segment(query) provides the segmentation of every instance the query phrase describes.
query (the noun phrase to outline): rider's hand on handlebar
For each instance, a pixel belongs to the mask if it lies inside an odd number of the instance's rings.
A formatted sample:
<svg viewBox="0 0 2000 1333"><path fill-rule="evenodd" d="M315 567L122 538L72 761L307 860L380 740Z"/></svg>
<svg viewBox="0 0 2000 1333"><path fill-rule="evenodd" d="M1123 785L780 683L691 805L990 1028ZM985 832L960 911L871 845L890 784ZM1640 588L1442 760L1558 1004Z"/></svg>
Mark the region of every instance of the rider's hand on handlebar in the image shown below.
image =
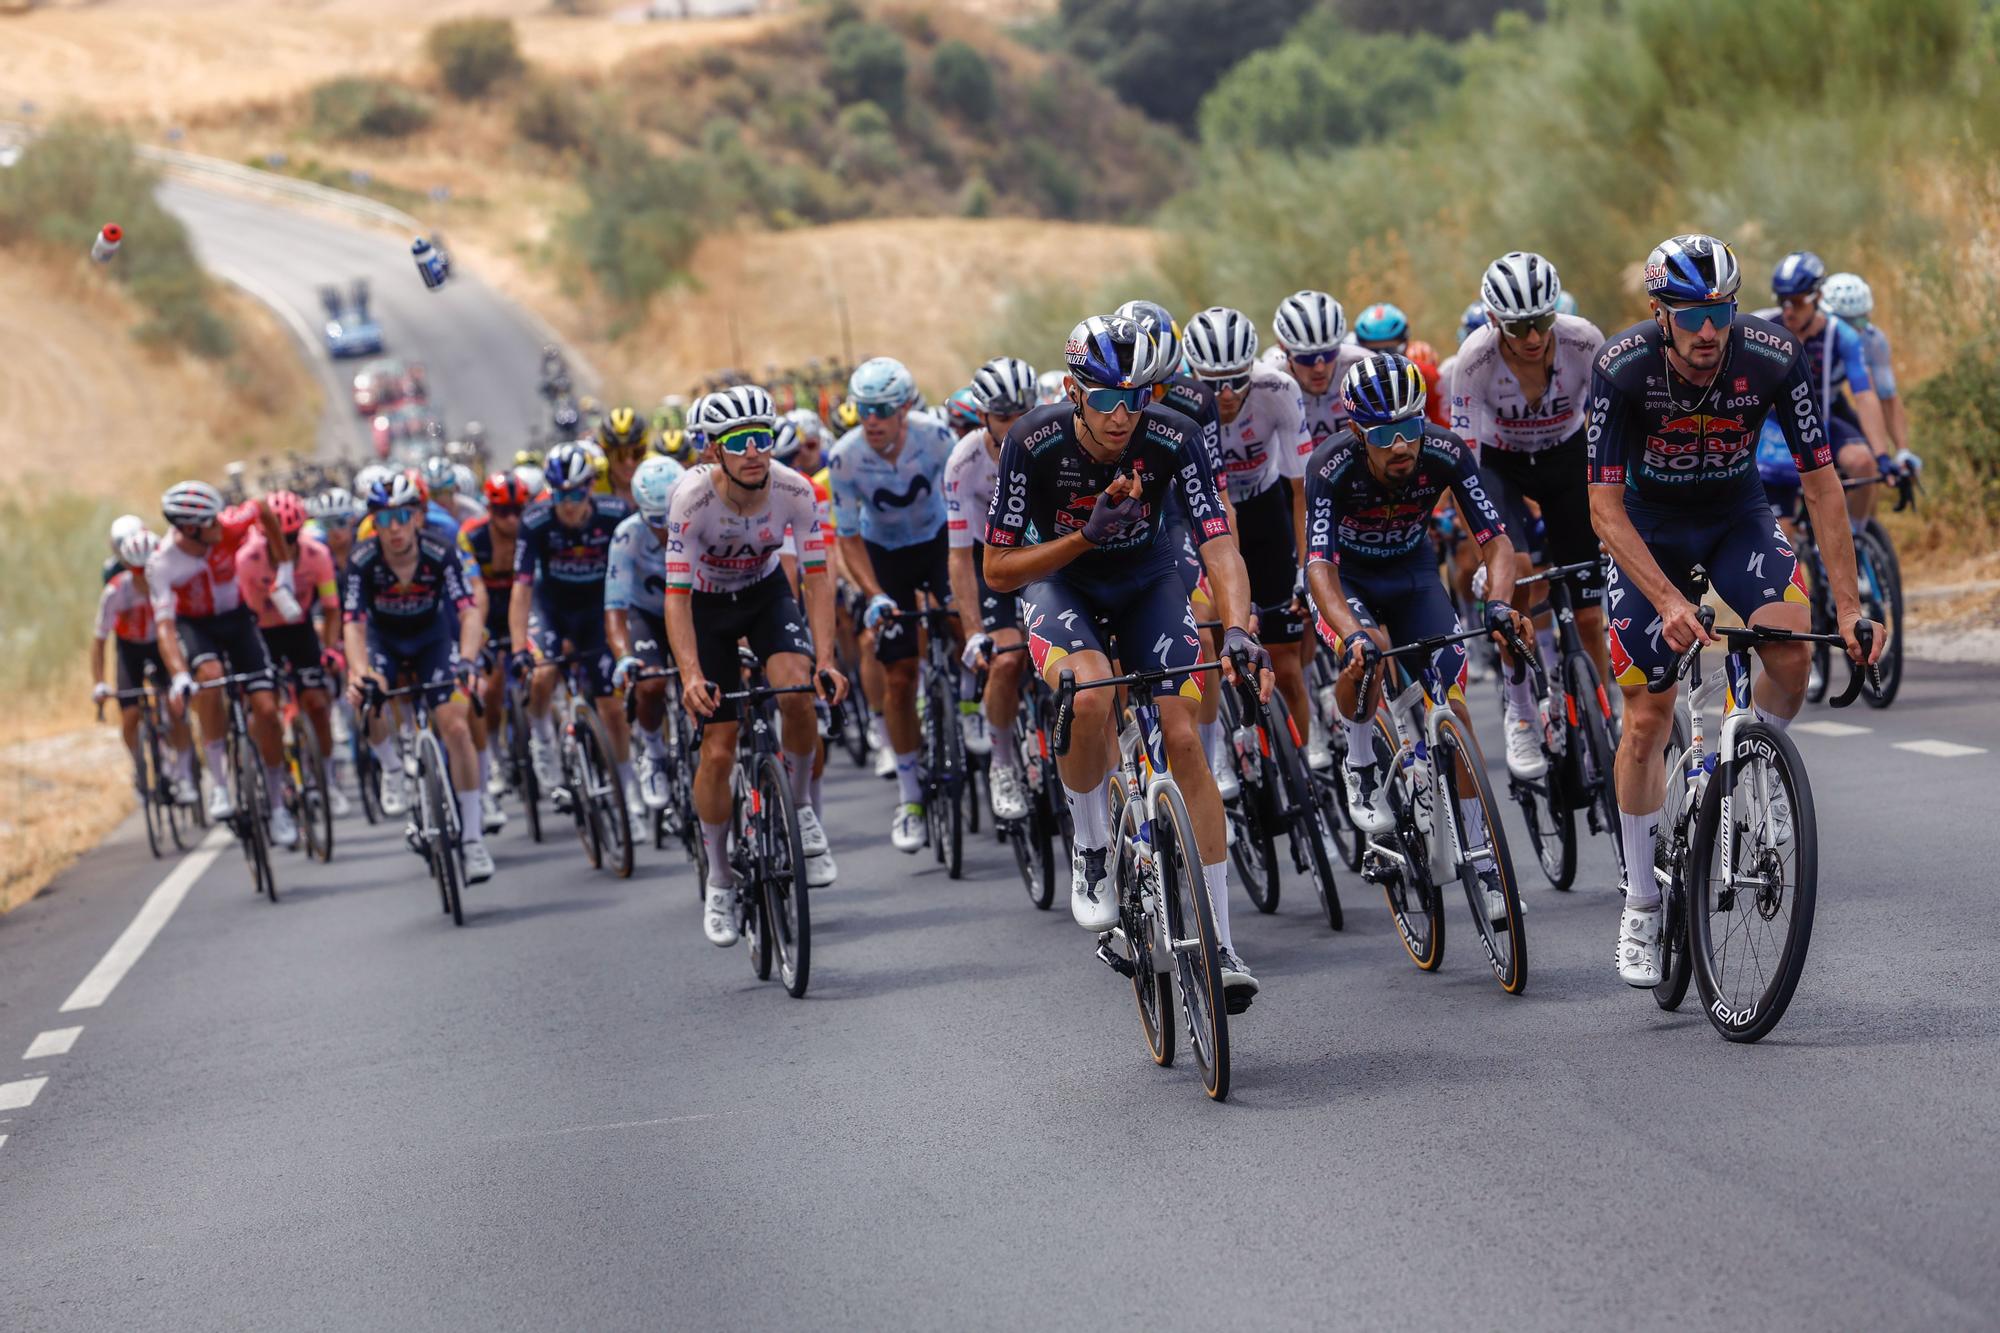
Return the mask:
<svg viewBox="0 0 2000 1333"><path fill-rule="evenodd" d="M814 675L815 693L830 707L836 707L845 699L848 689L848 680L830 658L815 665Z"/></svg>
<svg viewBox="0 0 2000 1333"><path fill-rule="evenodd" d="M1485 603L1485 621L1490 637L1496 645L1511 652L1512 641L1517 638L1524 643L1533 643L1533 627L1531 621L1508 604L1490 601Z"/></svg>
<svg viewBox="0 0 2000 1333"><path fill-rule="evenodd" d="M1890 632L1888 627L1878 622L1868 621L1856 612L1850 612L1841 618L1840 632L1845 644L1848 657L1857 666L1866 666L1878 663L1887 644ZM1855 627L1862 622L1871 625L1871 633L1867 648L1863 649Z"/></svg>
<svg viewBox="0 0 2000 1333"><path fill-rule="evenodd" d="M879 593L868 600L862 615L863 628L871 630L876 629L884 617L896 613L898 606L894 599Z"/></svg>
<svg viewBox="0 0 2000 1333"><path fill-rule="evenodd" d="M1697 642L1704 644L1716 642L1716 636L1699 620L1699 607L1682 599L1678 604L1662 608L1662 636L1668 647L1676 654L1684 653Z"/></svg>
<svg viewBox="0 0 2000 1333"><path fill-rule="evenodd" d="M967 640L961 659L963 667L969 672L976 673L987 666L994 646L992 636L982 631L973 635Z"/></svg>
<svg viewBox="0 0 2000 1333"><path fill-rule="evenodd" d="M1238 660L1252 667L1260 703L1268 701L1274 682L1269 653L1247 630L1239 626L1229 626L1225 630L1222 648L1222 669L1225 680L1233 685L1239 683Z"/></svg>
<svg viewBox="0 0 2000 1333"><path fill-rule="evenodd" d="M509 664L516 675L525 677L535 669L536 662L534 653L526 648L513 652L509 659Z"/></svg>
<svg viewBox="0 0 2000 1333"><path fill-rule="evenodd" d="M715 713L720 703L720 688L713 682L699 676L691 678L683 677L683 699L689 711L698 719L705 720Z"/></svg>
<svg viewBox="0 0 2000 1333"><path fill-rule="evenodd" d="M92 686L92 702L100 705L110 697L112 693L111 687L103 681L98 681Z"/></svg>
<svg viewBox="0 0 2000 1333"><path fill-rule="evenodd" d="M632 675L643 667L643 663L636 657L629 654L618 659L612 674L612 685L618 689L624 689Z"/></svg>

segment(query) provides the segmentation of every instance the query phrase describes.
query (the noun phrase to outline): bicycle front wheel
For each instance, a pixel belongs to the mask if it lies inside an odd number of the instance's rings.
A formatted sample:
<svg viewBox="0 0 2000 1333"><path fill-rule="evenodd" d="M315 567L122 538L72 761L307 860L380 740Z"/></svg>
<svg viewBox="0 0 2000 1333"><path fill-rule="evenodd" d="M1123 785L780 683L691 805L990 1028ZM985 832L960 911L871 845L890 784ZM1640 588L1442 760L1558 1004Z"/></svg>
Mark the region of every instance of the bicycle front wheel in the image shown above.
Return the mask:
<svg viewBox="0 0 2000 1333"><path fill-rule="evenodd" d="M1220 1102L1227 1099L1231 1076L1228 1021L1214 920L1190 818L1177 787L1169 782L1161 787L1152 822L1152 837L1164 910L1167 942L1174 954L1174 983L1192 1050L1208 1097Z"/></svg>
<svg viewBox="0 0 2000 1333"><path fill-rule="evenodd" d="M158 739L148 716L142 714L140 724L140 755L135 772L140 791L142 810L150 852L156 860L163 856L165 843L170 835L171 798L163 802L161 797L166 788L161 768ZM173 841L178 845L178 835L173 835Z"/></svg>
<svg viewBox="0 0 2000 1333"><path fill-rule="evenodd" d="M605 728L594 706L579 700L575 705L576 728L585 756L591 821L596 824L604 862L617 878L629 878L633 871L633 836L623 783Z"/></svg>
<svg viewBox="0 0 2000 1333"><path fill-rule="evenodd" d="M1855 538L1856 553L1863 615L1888 627L1890 639L1877 667L1878 687L1864 677L1861 696L1871 707L1886 708L1892 704L1900 688L1903 663L1903 599L1899 564L1889 538L1878 522L1871 518Z"/></svg>
<svg viewBox="0 0 2000 1333"><path fill-rule="evenodd" d="M1135 801L1125 803L1120 812L1114 842L1116 853L1115 878L1121 911L1120 948L1131 969L1130 978L1149 1054L1160 1067L1171 1066L1175 1053L1172 973L1175 956L1156 926L1164 918L1158 875L1140 841L1141 805Z"/></svg>
<svg viewBox="0 0 2000 1333"><path fill-rule="evenodd" d="M1054 899L1056 871L1050 820L1039 792L1029 792L1028 814L1023 818L1000 825L1013 849L1018 871L1031 902L1040 910L1049 910Z"/></svg>
<svg viewBox="0 0 2000 1333"><path fill-rule="evenodd" d="M234 720L235 742L232 751L233 780L237 805L236 824L253 877L253 893L259 893L275 903L278 897L270 859L270 839L268 817L269 796L261 759L255 746L238 717Z"/></svg>
<svg viewBox="0 0 2000 1333"><path fill-rule="evenodd" d="M1528 974L1526 941L1517 887L1500 817L1500 808L1492 793L1476 743L1455 712L1446 711L1439 717L1437 744L1433 754L1440 785L1438 817L1453 833L1446 843L1457 851L1458 863L1452 868L1463 888L1497 980L1507 994L1518 995L1524 990Z"/></svg>
<svg viewBox="0 0 2000 1333"><path fill-rule="evenodd" d="M333 846L333 830L331 806L326 787L326 771L316 733L309 720L302 717L294 723L295 754L297 767L298 819L307 856L324 863L330 860Z"/></svg>
<svg viewBox="0 0 2000 1333"><path fill-rule="evenodd" d="M1377 710L1374 739L1378 772L1390 774L1388 791L1396 827L1379 841L1400 860L1383 859L1382 867L1369 873L1381 883L1398 935L1412 961L1422 970L1434 971L1441 965L1446 935L1442 893L1432 873L1427 836L1433 793L1413 783L1399 761L1396 740L1386 711Z"/></svg>
<svg viewBox="0 0 2000 1333"><path fill-rule="evenodd" d="M1332 840L1322 796L1299 747L1282 695L1274 691L1269 706L1267 727L1276 768L1284 786L1284 798L1291 809L1287 832L1294 868L1310 875L1330 929L1337 931L1344 929L1344 918L1328 848Z"/></svg>
<svg viewBox="0 0 2000 1333"><path fill-rule="evenodd" d="M1808 950L1816 901L1817 835L1815 809L1801 758L1787 735L1760 722L1741 723L1735 737L1735 756L1724 760L1709 783L1689 851L1689 937L1695 978L1711 1024L1730 1041L1753 1042L1768 1034L1782 1018L1796 990Z"/></svg>
<svg viewBox="0 0 2000 1333"><path fill-rule="evenodd" d="M758 782L760 816L757 822L759 843L757 859L761 875L769 934L780 982L794 999L806 994L810 971L810 921L802 842L788 780L778 759L767 756L760 766Z"/></svg>

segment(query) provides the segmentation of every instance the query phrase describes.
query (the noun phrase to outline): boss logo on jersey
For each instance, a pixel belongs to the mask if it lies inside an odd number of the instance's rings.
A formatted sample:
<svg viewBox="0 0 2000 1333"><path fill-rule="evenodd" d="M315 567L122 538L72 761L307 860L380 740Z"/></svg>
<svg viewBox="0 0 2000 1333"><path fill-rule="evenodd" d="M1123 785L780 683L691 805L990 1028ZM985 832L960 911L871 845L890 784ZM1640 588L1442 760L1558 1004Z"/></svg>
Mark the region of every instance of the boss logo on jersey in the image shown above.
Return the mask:
<svg viewBox="0 0 2000 1333"><path fill-rule="evenodd" d="M1717 406L1725 410L1732 411L1760 406L1763 400L1757 396L1748 394L1719 400ZM1744 382L1739 380L1739 384Z"/></svg>
<svg viewBox="0 0 2000 1333"><path fill-rule="evenodd" d="M1018 529L1024 526L1027 503L1026 496L1020 490L1011 488L1005 494L1003 511L998 521L1005 527Z"/></svg>
<svg viewBox="0 0 2000 1333"><path fill-rule="evenodd" d="M1817 463L1823 466L1831 461L1830 447L1822 440L1822 431L1818 418L1809 383L1800 383L1791 390L1792 405L1801 444L1814 447L1814 456Z"/></svg>

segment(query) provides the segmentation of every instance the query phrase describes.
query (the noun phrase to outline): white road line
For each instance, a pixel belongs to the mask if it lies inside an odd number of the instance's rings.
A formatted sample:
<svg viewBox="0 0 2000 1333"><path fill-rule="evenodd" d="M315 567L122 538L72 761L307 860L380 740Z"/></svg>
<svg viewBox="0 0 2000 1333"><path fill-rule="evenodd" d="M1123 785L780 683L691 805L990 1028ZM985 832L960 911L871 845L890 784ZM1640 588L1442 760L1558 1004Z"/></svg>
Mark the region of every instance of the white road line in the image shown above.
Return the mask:
<svg viewBox="0 0 2000 1333"><path fill-rule="evenodd" d="M165 879L152 891L130 924L60 1007L63 1013L100 1006L153 941L197 880L207 870L231 839L228 829L217 826L197 848L188 853Z"/></svg>
<svg viewBox="0 0 2000 1333"><path fill-rule="evenodd" d="M4 1146L9 1136L5 1134L0 1134L0 1146Z"/></svg>
<svg viewBox="0 0 2000 1333"><path fill-rule="evenodd" d="M1867 734L1873 730L1869 727L1827 720L1817 720L1794 724L1793 730L1831 737L1844 737Z"/></svg>
<svg viewBox="0 0 2000 1333"><path fill-rule="evenodd" d="M32 1106L42 1088L48 1081L48 1076L39 1076L0 1084L0 1110L12 1110L25 1109Z"/></svg>
<svg viewBox="0 0 2000 1333"><path fill-rule="evenodd" d="M24 1053L22 1060L27 1061L68 1054L83 1029L79 1026L44 1031L38 1034Z"/></svg>
<svg viewBox="0 0 2000 1333"><path fill-rule="evenodd" d="M1984 748L1934 739L1923 739L1896 743L1892 748L1935 757L1952 758L1987 753Z"/></svg>

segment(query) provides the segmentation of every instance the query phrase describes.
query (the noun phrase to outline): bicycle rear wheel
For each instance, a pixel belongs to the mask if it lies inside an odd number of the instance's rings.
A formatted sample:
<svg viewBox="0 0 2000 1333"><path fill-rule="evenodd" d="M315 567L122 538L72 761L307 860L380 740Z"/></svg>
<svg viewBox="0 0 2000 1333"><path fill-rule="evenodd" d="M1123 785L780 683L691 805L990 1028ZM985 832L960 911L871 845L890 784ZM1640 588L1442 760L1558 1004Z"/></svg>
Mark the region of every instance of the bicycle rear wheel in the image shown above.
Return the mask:
<svg viewBox="0 0 2000 1333"><path fill-rule="evenodd" d="M355 747L355 770L358 793L366 822L370 825L378 824L384 817L381 805L381 771L379 761L373 748L358 729Z"/></svg>
<svg viewBox="0 0 2000 1333"><path fill-rule="evenodd" d="M1709 784L1689 851L1689 934L1694 973L1708 1017L1719 1033L1733 1042L1755 1042L1769 1033L1782 1018L1796 990L1808 950L1816 899L1817 828L1812 796L1802 761L1788 736L1759 722L1747 721L1735 733L1735 756L1721 762ZM1772 809L1780 793L1789 809L1789 820Z"/></svg>
<svg viewBox="0 0 2000 1333"><path fill-rule="evenodd" d="M437 737L427 732L419 740L418 760L425 807L425 835L430 845L430 866L441 895L442 910L460 927L464 924L462 896L464 877L461 840L462 830L459 823L455 791L452 786L448 760Z"/></svg>
<svg viewBox="0 0 2000 1333"><path fill-rule="evenodd" d="M1861 694L1871 707L1886 708L1892 704L1900 688L1903 671L1903 598L1899 564L1888 535L1872 517L1855 537L1856 553L1863 615L1888 627L1890 638L1877 667L1879 688L1864 677Z"/></svg>
<svg viewBox="0 0 2000 1333"><path fill-rule="evenodd" d="M253 878L253 893L260 893L274 903L279 899L270 859L270 839L268 817L269 796L261 759L239 716L233 718L232 776L237 803L236 830L243 843Z"/></svg>
<svg viewBox="0 0 2000 1333"><path fill-rule="evenodd" d="M1054 899L1056 874L1050 821L1040 795L1030 791L1026 817L1001 824L1014 853L1017 869L1031 902L1040 910L1049 910Z"/></svg>
<svg viewBox="0 0 2000 1333"><path fill-rule="evenodd" d="M1688 933L1687 851L1694 812L1686 811L1683 804L1689 791L1685 773L1689 735L1687 725L1677 705L1666 755L1667 785L1656 848L1656 875L1662 892L1661 981L1652 992L1660 1009L1676 1011L1684 998L1691 979L1692 965Z"/></svg>
<svg viewBox="0 0 2000 1333"><path fill-rule="evenodd" d="M634 857L633 836L622 777L613 757L608 735L594 706L580 699L574 704L577 729L589 772L587 784L591 807L591 817L597 823L604 862L617 878L628 878L632 875Z"/></svg>
<svg viewBox="0 0 2000 1333"><path fill-rule="evenodd" d="M1478 931L1497 980L1507 994L1518 995L1524 990L1528 974L1527 948L1518 891L1501 820L1501 810L1491 790L1477 746L1455 712L1445 712L1439 719L1437 744L1432 757L1441 781L1443 809L1436 813L1452 834L1444 843L1456 850L1458 860L1453 870L1467 898ZM1485 894L1490 887L1500 893L1502 912L1497 922ZM1461 765L1470 779L1469 784L1460 774Z"/></svg>
<svg viewBox="0 0 2000 1333"><path fill-rule="evenodd" d="M1142 812L1139 802L1127 802L1121 809L1113 844L1116 850L1115 879L1121 910L1120 949L1132 969L1130 978L1148 1051L1158 1066L1172 1066L1176 1040L1173 1012L1173 952L1157 937L1155 923L1163 918L1157 871L1141 863L1139 835Z"/></svg>
<svg viewBox="0 0 2000 1333"><path fill-rule="evenodd" d="M142 713L140 721L140 744L138 764L135 770L140 791L142 810L150 852L155 859L163 857L165 843L170 835L168 814L172 807L170 800L164 804L160 798L165 788L161 770L158 740L149 717ZM178 844L178 836L172 838Z"/></svg>
<svg viewBox="0 0 2000 1333"><path fill-rule="evenodd" d="M748 946L748 955L753 974L760 980L768 980L771 974L773 957L766 895L763 890L762 839L753 788L745 780L739 767L732 781L735 791L732 818L733 839L729 852L735 880L735 907L740 935Z"/></svg>
<svg viewBox="0 0 2000 1333"><path fill-rule="evenodd" d="M309 857L324 863L330 860L333 847L333 827L331 806L325 786L325 767L315 731L309 719L301 717L294 722L294 751L297 768L298 819L306 852Z"/></svg>
<svg viewBox="0 0 2000 1333"><path fill-rule="evenodd" d="M1217 1101L1227 1100L1231 1075L1228 1022L1214 921L1189 815L1177 787L1169 782L1161 787L1152 822L1152 838L1160 880L1167 937L1174 954L1174 981L1190 1043L1207 1095Z"/></svg>
<svg viewBox="0 0 2000 1333"><path fill-rule="evenodd" d="M1241 754L1233 740L1243 721L1240 707L1232 691L1224 693L1218 717L1226 749L1225 762L1232 766L1238 781L1238 795L1223 806L1230 833L1229 854L1252 904L1264 915L1276 912L1282 894L1275 840L1276 817L1271 794L1278 778L1261 751L1253 755Z"/></svg>
<svg viewBox="0 0 2000 1333"><path fill-rule="evenodd" d="M809 982L811 955L809 907L801 837L789 782L778 759L767 756L761 764L758 780L760 815L758 822L759 851L758 856L770 941L780 982L794 999L804 996Z"/></svg>

